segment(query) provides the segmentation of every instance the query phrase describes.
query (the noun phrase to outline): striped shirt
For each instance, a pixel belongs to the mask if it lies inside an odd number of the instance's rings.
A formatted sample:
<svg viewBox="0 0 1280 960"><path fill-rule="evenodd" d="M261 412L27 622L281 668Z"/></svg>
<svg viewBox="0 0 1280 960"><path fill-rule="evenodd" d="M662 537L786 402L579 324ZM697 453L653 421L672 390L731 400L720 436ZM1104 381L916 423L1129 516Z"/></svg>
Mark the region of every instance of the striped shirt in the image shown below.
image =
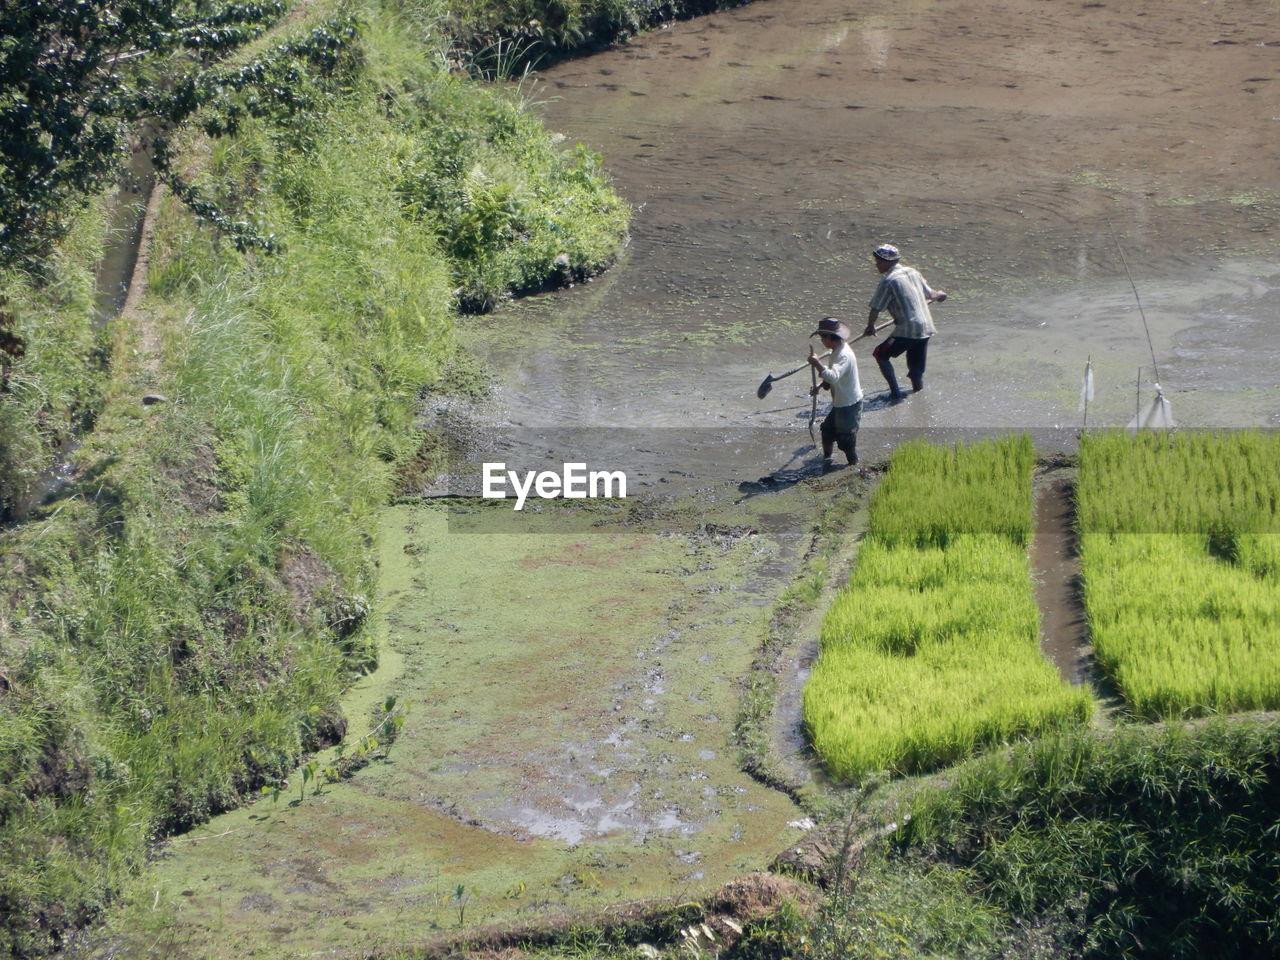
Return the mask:
<svg viewBox="0 0 1280 960"><path fill-rule="evenodd" d="M895 321L892 336L910 339L925 339L936 333L927 302L937 293L926 282L920 272L904 264L898 263L880 277L879 283L870 302L871 309L877 311L887 310Z"/></svg>

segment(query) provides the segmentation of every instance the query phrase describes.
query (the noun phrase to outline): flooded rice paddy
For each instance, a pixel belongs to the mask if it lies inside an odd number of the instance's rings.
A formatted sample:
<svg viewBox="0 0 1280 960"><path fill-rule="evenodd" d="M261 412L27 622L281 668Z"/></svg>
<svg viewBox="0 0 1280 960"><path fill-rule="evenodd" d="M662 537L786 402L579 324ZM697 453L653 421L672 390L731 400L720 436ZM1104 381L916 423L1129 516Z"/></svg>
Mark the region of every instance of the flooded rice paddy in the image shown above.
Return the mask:
<svg viewBox="0 0 1280 960"><path fill-rule="evenodd" d="M588 286L509 310L517 331L497 334L488 319L472 320L474 343L500 373L510 422L518 427L567 426L696 430L700 437L672 436L656 457L619 455L638 469L717 473L743 480L785 465L809 415L807 372L778 384L763 402L753 393L763 377L801 363L816 319L834 313L861 329L875 278L869 250L888 240L952 299L937 307L926 392L896 407L871 404L863 423L869 453L906 431L958 428L1064 428L1063 444L1081 421L1078 399L1085 362L1092 356L1097 387L1090 424L1123 424L1133 415L1140 370L1143 396L1151 396L1152 356L1120 251L1141 296L1163 387L1180 422L1201 426L1280 425L1277 218L1280 214L1280 26L1270 3L928 2L770 1L661 30L618 49L557 67L526 91L552 128L603 153L622 193L638 207L631 246L618 270ZM863 384L874 399L884 388L865 341L857 347Z"/></svg>
<svg viewBox="0 0 1280 960"><path fill-rule="evenodd" d="M462 335L496 383L492 404L466 413L478 456L532 469L575 457L634 476L644 495L670 489L645 528L577 526L567 535L545 511L490 535L453 532L435 506L399 506L387 514L382 559L388 657L348 710L352 717L390 691L414 705L390 760L295 806L262 802L181 838L158 866L145 904L163 931L133 938L136 954L364 954L466 924L702 888L763 865L798 834L796 806L741 773L730 732L739 688L777 597L795 574L822 505L860 483L853 471L816 481L805 373L756 398L761 379L801 363L816 319L834 313L861 327L875 278L868 251L888 240L952 298L938 308L925 392L890 406L865 343L857 346L867 403L860 451L875 459L907 435L1033 428L1042 447L1069 449L1082 418L1077 406L1084 363L1092 357L1097 387L1089 424L1124 424L1157 373L1179 421L1200 427L1280 425L1277 219L1280 215L1280 29L1272 3L848 0L765 1L654 32L619 48L550 69L522 90L555 130L600 152L636 211L632 241L615 270L594 282L462 322ZM797 727L779 719L782 752L803 752ZM812 646L796 645L792 674L802 676ZM799 683L783 688L784 713L795 714ZM1121 249L1151 330L1148 343Z"/></svg>

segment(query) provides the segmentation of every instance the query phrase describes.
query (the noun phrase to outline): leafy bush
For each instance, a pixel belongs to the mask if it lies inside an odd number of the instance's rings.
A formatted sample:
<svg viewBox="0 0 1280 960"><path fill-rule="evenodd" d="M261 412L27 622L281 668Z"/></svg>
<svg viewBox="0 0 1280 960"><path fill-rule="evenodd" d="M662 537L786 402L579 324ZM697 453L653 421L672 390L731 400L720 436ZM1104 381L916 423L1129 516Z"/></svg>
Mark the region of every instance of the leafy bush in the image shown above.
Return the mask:
<svg viewBox="0 0 1280 960"><path fill-rule="evenodd" d="M607 187L600 156L580 146L565 156L541 132L537 121L517 102L494 93L482 93L445 72L413 80L414 86L397 97L392 114L398 129L412 140L412 148L401 161L396 188L408 214L425 224L455 267L461 308L475 313L490 310L507 294L528 292L591 276L612 261L625 230L628 210Z"/></svg>
<svg viewBox="0 0 1280 960"><path fill-rule="evenodd" d="M895 834L900 855L922 854L968 870L983 900L1027 926L1053 927L1057 940L1048 956L1103 958L1145 956L1177 958L1271 956L1280 930L1280 843L1273 823L1280 798L1280 732L1274 720L1248 722L1215 720L1195 726L1122 727L1113 734L1070 733L1015 747L1011 756L993 755L966 764L943 788L929 790L913 801L910 818Z"/></svg>

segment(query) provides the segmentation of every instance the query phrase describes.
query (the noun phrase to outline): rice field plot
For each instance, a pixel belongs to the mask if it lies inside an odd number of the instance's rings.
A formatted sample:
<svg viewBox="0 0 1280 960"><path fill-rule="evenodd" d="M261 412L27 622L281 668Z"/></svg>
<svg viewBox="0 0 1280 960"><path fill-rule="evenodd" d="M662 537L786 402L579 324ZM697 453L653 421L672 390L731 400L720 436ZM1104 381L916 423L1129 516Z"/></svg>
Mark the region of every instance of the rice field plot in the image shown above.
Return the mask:
<svg viewBox="0 0 1280 960"><path fill-rule="evenodd" d="M1094 712L1091 691L1067 685L1039 649L1039 612L1034 601L1027 551L1031 533L1031 474L1035 457L1029 437L1019 435L965 447L944 448L922 443L904 444L892 457L887 477L872 500L870 526L849 584L836 598L821 628L820 654L804 693L805 722L815 748L835 778L851 781L878 770L908 773L939 767L1009 738L1084 723Z"/></svg>
<svg viewBox="0 0 1280 960"><path fill-rule="evenodd" d="M1172 437L1111 433L1086 436L1081 446L1078 503L1086 607L1098 662L1113 679L1133 713L1148 720L1280 708L1280 436L1251 432L1224 434L1182 434Z"/></svg>

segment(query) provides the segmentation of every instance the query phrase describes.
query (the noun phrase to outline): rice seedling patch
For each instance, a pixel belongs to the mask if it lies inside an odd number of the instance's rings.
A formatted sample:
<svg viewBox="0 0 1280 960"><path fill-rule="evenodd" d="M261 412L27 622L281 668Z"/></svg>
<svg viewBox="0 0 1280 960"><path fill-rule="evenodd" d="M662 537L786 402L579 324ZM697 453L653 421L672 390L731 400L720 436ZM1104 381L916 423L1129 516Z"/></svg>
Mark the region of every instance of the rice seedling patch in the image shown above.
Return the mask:
<svg viewBox="0 0 1280 960"><path fill-rule="evenodd" d="M1099 663L1111 675L1134 713L1149 720L1280 707L1280 522L1280 438L1253 432L1228 434L1183 434L1172 438L1110 434L1088 436L1082 445L1079 502L1086 607Z"/></svg>
<svg viewBox="0 0 1280 960"><path fill-rule="evenodd" d="M805 692L805 720L814 746L834 776L849 781L881 769L910 773L946 764L1008 738L1086 722L1094 710L1090 691L1065 684L1039 650L1039 613L1032 594L1027 555L1031 524L1031 477L1034 455L1029 438L1020 435L969 447L940 448L921 443L905 445L894 454L887 477L872 501L870 530L848 587L837 597L821 628L821 653Z"/></svg>

